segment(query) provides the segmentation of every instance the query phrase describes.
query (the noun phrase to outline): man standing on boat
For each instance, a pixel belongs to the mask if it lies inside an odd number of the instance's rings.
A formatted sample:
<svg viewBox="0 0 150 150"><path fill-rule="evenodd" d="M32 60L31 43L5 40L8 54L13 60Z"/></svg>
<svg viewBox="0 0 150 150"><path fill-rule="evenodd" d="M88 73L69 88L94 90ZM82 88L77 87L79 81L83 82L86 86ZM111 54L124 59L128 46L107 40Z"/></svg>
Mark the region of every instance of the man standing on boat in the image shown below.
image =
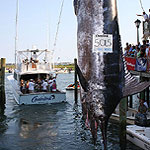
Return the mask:
<svg viewBox="0 0 150 150"><path fill-rule="evenodd" d="M33 58L34 63L37 63L38 62L38 58L37 60L38 56L36 53L37 52L33 52L32 58Z"/></svg>
<svg viewBox="0 0 150 150"><path fill-rule="evenodd" d="M30 79L29 86L28 91L29 89L29 93L34 93L35 82L34 84L33 79Z"/></svg>
<svg viewBox="0 0 150 150"><path fill-rule="evenodd" d="M42 86L42 90L43 92L47 92L48 86L47 79L45 79L41 86Z"/></svg>
<svg viewBox="0 0 150 150"><path fill-rule="evenodd" d="M48 82L49 86L49 91L53 92L52 91L53 80L52 77L50 77Z"/></svg>

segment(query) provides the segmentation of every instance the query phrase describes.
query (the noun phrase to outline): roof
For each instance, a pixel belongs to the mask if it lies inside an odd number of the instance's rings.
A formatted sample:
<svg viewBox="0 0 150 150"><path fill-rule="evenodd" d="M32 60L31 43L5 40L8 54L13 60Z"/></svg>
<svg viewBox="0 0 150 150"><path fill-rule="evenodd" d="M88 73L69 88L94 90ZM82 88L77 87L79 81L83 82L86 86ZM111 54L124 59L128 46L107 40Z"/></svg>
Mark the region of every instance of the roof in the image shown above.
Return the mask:
<svg viewBox="0 0 150 150"><path fill-rule="evenodd" d="M150 86L150 81L148 81L140 82L135 79L129 82L127 82L126 81L125 86L123 89L123 97L130 96L128 95L133 95L143 91L144 90Z"/></svg>
<svg viewBox="0 0 150 150"><path fill-rule="evenodd" d="M47 49L43 50L35 49L29 49L25 50L17 51L18 53L27 52L51 52Z"/></svg>
<svg viewBox="0 0 150 150"><path fill-rule="evenodd" d="M30 71L22 72L18 72L18 74L23 75L36 74L53 74L54 72L49 71L51 70L45 71L47 70L43 71L45 70L37 70L35 71Z"/></svg>

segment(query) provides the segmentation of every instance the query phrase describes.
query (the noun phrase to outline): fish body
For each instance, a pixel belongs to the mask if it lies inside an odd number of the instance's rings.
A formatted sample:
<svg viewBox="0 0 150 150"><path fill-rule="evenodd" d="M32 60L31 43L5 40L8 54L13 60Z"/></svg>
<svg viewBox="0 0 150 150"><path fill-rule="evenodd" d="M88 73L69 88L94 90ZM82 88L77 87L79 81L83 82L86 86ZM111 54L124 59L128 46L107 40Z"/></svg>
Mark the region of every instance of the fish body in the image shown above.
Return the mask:
<svg viewBox="0 0 150 150"><path fill-rule="evenodd" d="M124 70L122 58L122 55L120 39L117 14L116 0L80 0L78 6L77 20L78 24L77 42L78 46L78 64L81 71L84 77L87 82L86 87L82 93L82 98L81 98L83 114L85 119L87 119L87 115L91 126L91 130L94 141L97 139L97 126L98 124L101 128L104 140L104 149L106 149L106 133L108 120L111 115L120 101L123 95L122 90L124 86ZM112 41L112 52L100 51L93 51L93 42L94 44L93 37L94 35L111 35L113 40Z"/></svg>

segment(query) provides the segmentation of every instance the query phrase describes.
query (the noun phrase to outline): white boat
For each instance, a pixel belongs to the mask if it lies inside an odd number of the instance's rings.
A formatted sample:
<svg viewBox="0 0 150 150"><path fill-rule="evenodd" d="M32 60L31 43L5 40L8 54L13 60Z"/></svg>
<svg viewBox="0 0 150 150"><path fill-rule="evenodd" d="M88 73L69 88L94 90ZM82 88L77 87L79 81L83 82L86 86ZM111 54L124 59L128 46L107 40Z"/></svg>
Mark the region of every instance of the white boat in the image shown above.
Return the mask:
<svg viewBox="0 0 150 150"><path fill-rule="evenodd" d="M36 80L41 79L49 78L53 74L50 60L51 56L50 55L50 51L46 50L37 50L39 49L33 50L28 50L30 49L22 51L17 51L17 63L16 68L14 71L14 75L12 75L8 76L8 80L9 80L12 86L14 97L16 101L19 105L24 104L46 104L55 103L66 102L66 93L64 92L58 91L58 90L54 92L40 92L28 93L24 93L20 91L20 82L22 78L25 81L32 79Z"/></svg>
<svg viewBox="0 0 150 150"><path fill-rule="evenodd" d="M72 70L72 71L66 68L62 69L56 69L56 74L63 74L74 73L74 70Z"/></svg>
<svg viewBox="0 0 150 150"><path fill-rule="evenodd" d="M75 88L73 87L66 87L66 90L75 90ZM80 90L80 87L77 87L78 90Z"/></svg>
<svg viewBox="0 0 150 150"><path fill-rule="evenodd" d="M67 86L66 89L67 90L75 90L75 84L71 84ZM77 89L80 90L80 86L78 82Z"/></svg>
<svg viewBox="0 0 150 150"><path fill-rule="evenodd" d="M127 117L126 118L126 122L127 124L134 125L135 123L135 115L139 112L137 110L129 107L128 108L126 115ZM113 112L110 118L110 119L114 120L119 121L119 116L120 118L119 113L119 106L118 104L117 109L116 107L114 114ZM150 112L147 112L147 119L150 120Z"/></svg>
<svg viewBox="0 0 150 150"><path fill-rule="evenodd" d="M128 140L137 146L145 150L150 150L150 127L143 127L135 125L128 125L127 128L127 140Z"/></svg>
<svg viewBox="0 0 150 150"><path fill-rule="evenodd" d="M127 124L132 124L132 126L135 122L135 116L137 112L138 111L132 108L129 108L128 106L127 115L126 113L127 117L126 120ZM119 121L119 116L120 118L119 113L119 108L117 107L114 113L113 112L110 118L110 119L114 120Z"/></svg>

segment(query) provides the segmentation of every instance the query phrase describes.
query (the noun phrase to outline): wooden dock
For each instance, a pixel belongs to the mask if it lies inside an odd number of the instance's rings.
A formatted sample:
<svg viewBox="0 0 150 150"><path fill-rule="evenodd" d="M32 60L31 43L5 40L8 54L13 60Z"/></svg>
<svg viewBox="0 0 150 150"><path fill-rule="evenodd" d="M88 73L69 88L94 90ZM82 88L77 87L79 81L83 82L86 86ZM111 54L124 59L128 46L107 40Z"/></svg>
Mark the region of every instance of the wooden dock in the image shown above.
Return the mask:
<svg viewBox="0 0 150 150"><path fill-rule="evenodd" d="M5 58L1 58L0 61L0 108L4 108L5 102L5 74L6 60Z"/></svg>

